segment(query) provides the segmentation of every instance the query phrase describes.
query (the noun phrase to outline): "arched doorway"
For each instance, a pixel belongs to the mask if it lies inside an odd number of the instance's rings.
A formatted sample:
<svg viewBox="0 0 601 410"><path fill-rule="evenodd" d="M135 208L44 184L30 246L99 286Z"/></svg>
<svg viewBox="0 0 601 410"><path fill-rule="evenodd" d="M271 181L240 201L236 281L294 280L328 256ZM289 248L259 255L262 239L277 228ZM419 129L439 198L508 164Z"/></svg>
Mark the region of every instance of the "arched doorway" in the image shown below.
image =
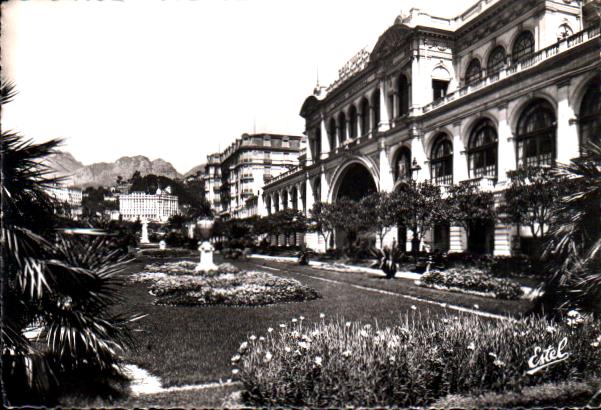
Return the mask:
<svg viewBox="0 0 601 410"><path fill-rule="evenodd" d="M351 201L358 202L363 198L373 193L377 192L377 186L373 176L366 166L358 162L354 162L346 167L339 178L338 188L333 198L335 202L344 201ZM357 240L357 233L350 230L339 229L335 233L335 243L337 249L343 249ZM367 240L370 238L364 238Z"/></svg>

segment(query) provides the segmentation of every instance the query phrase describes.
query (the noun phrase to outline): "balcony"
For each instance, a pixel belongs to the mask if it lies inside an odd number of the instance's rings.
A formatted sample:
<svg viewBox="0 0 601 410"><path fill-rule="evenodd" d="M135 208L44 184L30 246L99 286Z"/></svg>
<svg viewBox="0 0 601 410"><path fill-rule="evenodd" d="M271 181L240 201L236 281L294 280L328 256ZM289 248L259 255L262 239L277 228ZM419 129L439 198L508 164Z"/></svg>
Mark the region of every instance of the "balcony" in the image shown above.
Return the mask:
<svg viewBox="0 0 601 410"><path fill-rule="evenodd" d="M573 48L583 43L599 37L600 33L600 26L593 26L563 39L550 46L536 52L519 62L486 77L474 83L464 86L453 92L448 94L444 97L422 107L422 113L426 113L472 93L504 79L527 70L546 61L563 52Z"/></svg>
<svg viewBox="0 0 601 410"><path fill-rule="evenodd" d="M482 176L467 180L471 185L479 189L479 190L488 192L494 190L496 183L496 178L488 176Z"/></svg>

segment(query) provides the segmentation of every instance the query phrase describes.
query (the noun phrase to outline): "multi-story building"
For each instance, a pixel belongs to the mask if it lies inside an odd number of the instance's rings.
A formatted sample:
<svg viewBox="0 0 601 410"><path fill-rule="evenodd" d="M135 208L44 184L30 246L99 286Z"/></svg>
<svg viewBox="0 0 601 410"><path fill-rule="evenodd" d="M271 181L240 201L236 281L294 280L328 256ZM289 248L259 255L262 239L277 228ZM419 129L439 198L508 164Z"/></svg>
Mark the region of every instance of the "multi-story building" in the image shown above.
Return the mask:
<svg viewBox="0 0 601 410"><path fill-rule="evenodd" d="M68 211L68 216L78 220L82 214L82 206L83 194L80 189L72 188L56 185L57 186L47 187L46 192L58 202L66 206L65 211Z"/></svg>
<svg viewBox="0 0 601 410"><path fill-rule="evenodd" d="M147 194L143 192L136 192L128 194L123 194L119 195L119 213L123 220L135 221L136 220L157 222L162 223L166 222L171 216L179 213L178 197L171 194L171 190L168 186L163 192L159 187L155 194Z"/></svg>
<svg viewBox="0 0 601 410"><path fill-rule="evenodd" d="M244 134L222 152L208 155L205 173L205 196L210 203L215 213L225 218L242 218L252 216L260 212L258 206L262 202L258 201L263 185L282 173L290 172L298 167L304 140L303 136L272 134Z"/></svg>
<svg viewBox="0 0 601 410"><path fill-rule="evenodd" d="M300 114L305 120L308 146L305 165L299 170L282 175L266 184L261 198L267 213L293 206L308 213L315 201L333 202L342 197L359 198L373 191L392 191L401 179L429 180L441 186L468 180L482 189L494 192L498 206L508 182L507 172L523 165L552 165L579 156L582 144L589 139L601 139L601 102L599 1L557 0L479 0L462 14L453 18L435 17L416 9L397 17L393 25L384 31L371 51L363 50L340 70L339 79L327 88L318 87L303 103ZM438 225L426 238L434 247L456 252L463 250L508 255L527 233L497 221L490 225L480 226L467 236L462 227ZM315 234L306 234L307 246L323 250L325 246ZM407 233L400 230L393 233L401 244Z"/></svg>

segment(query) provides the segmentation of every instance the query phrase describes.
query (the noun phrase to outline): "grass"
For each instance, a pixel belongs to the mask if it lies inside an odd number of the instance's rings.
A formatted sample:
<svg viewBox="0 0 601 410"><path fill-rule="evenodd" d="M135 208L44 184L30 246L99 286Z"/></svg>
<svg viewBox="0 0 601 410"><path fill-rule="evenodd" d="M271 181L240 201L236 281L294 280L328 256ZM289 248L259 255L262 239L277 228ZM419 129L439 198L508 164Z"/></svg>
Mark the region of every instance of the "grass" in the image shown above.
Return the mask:
<svg viewBox="0 0 601 410"><path fill-rule="evenodd" d="M424 406L445 395L464 394L520 392L526 387L550 382L560 383L566 380L581 380L601 376L601 358L599 354L601 335L601 322L590 317L576 316L557 323L541 318L530 317L519 321L492 321L473 316L435 318L423 317L418 312L406 316L400 324L387 328L342 321L297 322L293 326L273 332L263 339L251 339L239 347L239 355L231 360L240 368L240 375L245 387L242 396L248 405L255 406L336 407L351 406ZM567 343L564 353L568 355L566 359L535 374L527 374L529 357L533 355L534 347L556 347L565 339Z"/></svg>
<svg viewBox="0 0 601 410"><path fill-rule="evenodd" d="M264 335L269 327L277 328L281 323L289 323L291 318L303 315L308 319L317 320L321 312L329 318L343 316L350 320L374 323L375 317L380 325L393 325L398 323L400 315L410 310L414 304L425 314L435 316L443 314L444 310L435 306L427 306L394 296L378 295L347 286L302 277L303 284L318 290L323 298L304 302L252 307L207 306L203 307L169 306L155 306L147 284L139 283L128 284L128 299L122 309L148 315L135 323L134 334L138 346L137 350L128 352L126 359L161 378L165 386L202 383L231 378L230 359L242 341L252 334ZM128 269L130 273L142 271L146 261L142 260ZM277 276L292 278L296 276L278 271Z"/></svg>
<svg viewBox="0 0 601 410"><path fill-rule="evenodd" d="M296 272L326 279L341 281L353 284L402 294L469 308L473 308L475 304L482 310L492 313L517 317L521 316L532 307L532 302L528 300L501 300L488 297L422 287L415 284L413 280L401 278L397 278L390 280L380 277L358 272L341 272L331 271L288 263L282 263L267 261L257 261L239 265L251 267L261 264L268 267L275 267L290 272Z"/></svg>

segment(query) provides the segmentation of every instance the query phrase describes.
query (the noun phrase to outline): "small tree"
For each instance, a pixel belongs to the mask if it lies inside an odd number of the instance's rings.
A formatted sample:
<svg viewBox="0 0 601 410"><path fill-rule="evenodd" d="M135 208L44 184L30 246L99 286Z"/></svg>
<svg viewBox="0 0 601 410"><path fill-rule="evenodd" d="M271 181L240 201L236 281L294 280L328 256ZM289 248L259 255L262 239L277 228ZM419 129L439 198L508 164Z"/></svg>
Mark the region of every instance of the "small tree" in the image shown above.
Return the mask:
<svg viewBox="0 0 601 410"><path fill-rule="evenodd" d="M369 230L369 225L363 218L360 202L344 197L337 200L333 206L332 221L334 224L336 230L343 231L346 233L347 242L346 247L352 244L354 240L360 232Z"/></svg>
<svg viewBox="0 0 601 410"><path fill-rule="evenodd" d="M337 225L337 221L335 219L336 214L334 205L323 202L315 202L310 212L309 225L309 229L319 234L323 239L327 249L329 246L329 240L333 232Z"/></svg>
<svg viewBox="0 0 601 410"><path fill-rule="evenodd" d="M522 225L529 228L533 238L539 243L544 240L548 232L552 217L552 210L556 203L566 192L567 185L565 177L556 174L550 167L524 167L508 173L509 185L504 194L504 203L499 210L503 222Z"/></svg>
<svg viewBox="0 0 601 410"><path fill-rule="evenodd" d="M359 209L360 215L360 222L369 229L375 230L381 245L383 247L384 238L398 222L400 209L396 196L386 192L376 192L369 195L361 200Z"/></svg>
<svg viewBox="0 0 601 410"><path fill-rule="evenodd" d="M398 211L397 215L399 224L408 227L412 232L412 252L417 252L424 233L436 223L444 220L444 207L441 195L440 187L434 185L428 181L422 182L417 182L412 180L408 180L401 183L394 192L395 199L394 200L398 207Z"/></svg>
<svg viewBox="0 0 601 410"><path fill-rule="evenodd" d="M468 181L463 181L457 184L451 185L448 189L448 196L444 201L446 206L444 208L445 218L449 223L453 223L464 228L469 238L473 232L474 227L480 223L484 223L496 220L496 214L494 196L492 192L481 191L478 187Z"/></svg>

